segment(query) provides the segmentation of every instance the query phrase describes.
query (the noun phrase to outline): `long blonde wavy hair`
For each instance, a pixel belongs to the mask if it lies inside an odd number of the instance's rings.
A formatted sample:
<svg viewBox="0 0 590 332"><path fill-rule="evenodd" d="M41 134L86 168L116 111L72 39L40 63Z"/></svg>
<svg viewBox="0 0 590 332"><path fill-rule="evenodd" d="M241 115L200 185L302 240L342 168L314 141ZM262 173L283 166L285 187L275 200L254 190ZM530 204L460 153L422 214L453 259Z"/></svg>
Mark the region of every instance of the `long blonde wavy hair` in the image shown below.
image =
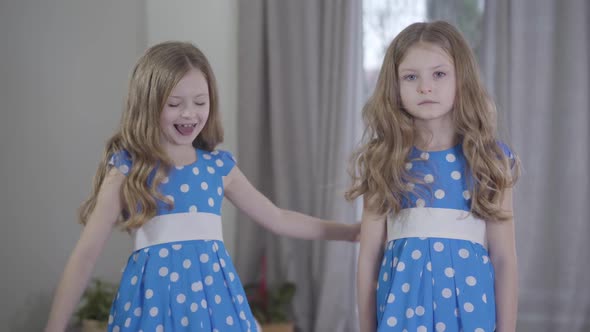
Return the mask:
<svg viewBox="0 0 590 332"><path fill-rule="evenodd" d="M496 128L496 107L484 88L479 76L478 66L473 53L466 40L456 28L443 20L429 23L414 23L403 30L392 42L386 52L375 90L364 107L362 112L365 129L361 146L352 154L350 172L353 183L345 195L349 201L364 195L365 208L382 215L400 212L402 198L407 198L410 190L407 183L417 181L404 167L415 141L415 135L412 116L403 109L400 93L398 68L410 48L418 43L430 43L441 47L453 61L456 73L456 92L452 115L457 136L461 141L469 172L472 215L485 220L505 220L512 217L500 208L504 190L512 187L517 179L519 171L518 157L509 158L498 142Z"/></svg>
<svg viewBox="0 0 590 332"><path fill-rule="evenodd" d="M157 214L157 199L166 202L170 208L174 203L167 199L158 191L158 187L166 176L172 164L160 144L162 133L160 125L160 117L162 110L171 91L187 72L194 68L202 72L208 83L210 109L207 122L193 143L194 147L209 151L213 150L215 146L223 141L223 134L218 111L218 95L215 77L208 61L203 53L196 47L189 43L171 41L158 44L148 49L138 61L131 75L126 103L118 130L107 142L102 158L95 176L90 197L81 206L79 212L79 222L85 224L96 206L98 191L110 168L109 161L114 153L125 150L131 155L132 166L122 185L121 192L123 209L120 224L128 231L139 227ZM149 181L151 175L154 179Z"/></svg>

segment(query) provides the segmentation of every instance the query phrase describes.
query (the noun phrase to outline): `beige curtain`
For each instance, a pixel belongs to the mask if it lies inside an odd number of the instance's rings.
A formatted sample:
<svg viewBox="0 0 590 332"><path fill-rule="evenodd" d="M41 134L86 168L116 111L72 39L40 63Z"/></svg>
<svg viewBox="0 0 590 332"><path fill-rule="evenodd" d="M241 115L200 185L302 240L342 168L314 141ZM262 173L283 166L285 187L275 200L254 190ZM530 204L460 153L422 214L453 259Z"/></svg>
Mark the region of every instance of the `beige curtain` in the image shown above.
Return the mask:
<svg viewBox="0 0 590 332"><path fill-rule="evenodd" d="M590 267L588 256L590 252L590 213L588 207L590 200L589 166L590 162L590 98L590 3L585 0L519 0L490 0L486 2L485 36L481 57L487 83L497 101L502 121L508 129L508 136L523 161L524 173L517 187L515 198L517 238L520 276L520 308L518 332L590 331Z"/></svg>
<svg viewBox="0 0 590 332"><path fill-rule="evenodd" d="M360 0L300 0L296 1L240 0L239 27L239 83L238 164L251 181L278 206L325 218L351 223L356 219L354 205L346 203L342 197L349 180L346 171L348 158L359 135L362 83L362 25L362 8ZM236 265L244 283L255 281L259 273L261 255L267 255L270 282L289 280L296 283L297 289L293 310L299 331L356 331L355 276L356 246L349 243L337 242L315 242L280 238L264 231L251 222L240 219L238 226Z"/></svg>

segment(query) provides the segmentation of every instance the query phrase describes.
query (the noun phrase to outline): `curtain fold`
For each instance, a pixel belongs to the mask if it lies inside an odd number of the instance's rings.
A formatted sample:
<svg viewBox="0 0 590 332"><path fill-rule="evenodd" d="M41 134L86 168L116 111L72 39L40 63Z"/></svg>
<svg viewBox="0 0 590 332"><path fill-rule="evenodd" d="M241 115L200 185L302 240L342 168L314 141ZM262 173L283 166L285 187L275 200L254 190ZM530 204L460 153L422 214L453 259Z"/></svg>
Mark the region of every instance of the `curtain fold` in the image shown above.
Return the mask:
<svg viewBox="0 0 590 332"><path fill-rule="evenodd" d="M350 223L355 222L356 216L355 206L344 201L343 194L349 182L347 173L348 159L359 136L362 86L362 2L357 0L309 0L291 1L250 0L239 2L239 80L238 165L256 187L280 207L324 218ZM266 255L269 269L268 278L270 283L288 279L296 283L297 288L294 304L295 321L300 331L357 331L355 291L356 245L342 242L307 241L282 238L269 233L240 215L237 227L236 264L244 283L255 281L260 271L260 256Z"/></svg>
<svg viewBox="0 0 590 332"><path fill-rule="evenodd" d="M523 1L496 0L486 1L484 44L480 56L486 83L497 103L501 121L508 130L506 134L523 161L524 171L515 191L515 217L520 278L520 298L518 331L590 331L590 296L590 267L587 256L590 251L590 213L588 209L590 186L588 167L590 160L590 98L590 4L584 0L559 1L555 0Z"/></svg>

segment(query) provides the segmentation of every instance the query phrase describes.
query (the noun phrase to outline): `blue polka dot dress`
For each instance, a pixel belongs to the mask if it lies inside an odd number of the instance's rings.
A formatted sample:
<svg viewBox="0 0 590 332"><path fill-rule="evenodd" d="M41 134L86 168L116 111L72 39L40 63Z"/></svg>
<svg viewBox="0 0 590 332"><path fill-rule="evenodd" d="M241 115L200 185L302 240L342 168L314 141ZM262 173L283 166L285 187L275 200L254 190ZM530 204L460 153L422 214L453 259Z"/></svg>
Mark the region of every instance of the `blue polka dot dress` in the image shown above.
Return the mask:
<svg viewBox="0 0 590 332"><path fill-rule="evenodd" d="M381 332L406 331L428 332L437 331L492 332L495 328L494 270L488 256L485 237L485 222L474 217L469 213L471 201L466 172L466 162L460 144L448 150L431 152L412 150L406 169L422 183L407 184L415 191L402 201L402 210L395 216L389 216L387 222L388 239L380 269L376 296L377 306L377 330Z"/></svg>
<svg viewBox="0 0 590 332"><path fill-rule="evenodd" d="M223 151L208 152L197 149L197 162L181 167L173 167L159 189L162 194L174 202L174 208L170 211L164 202L158 202L157 216L132 233L135 248L123 272L118 291L110 312L108 331L160 332L167 331L214 331L218 332L245 331L258 331L246 298L244 290L223 242L221 232L221 207L224 193L222 177L227 175L236 163L230 153ZM129 154L123 151L112 156L110 163L126 175L133 166Z"/></svg>

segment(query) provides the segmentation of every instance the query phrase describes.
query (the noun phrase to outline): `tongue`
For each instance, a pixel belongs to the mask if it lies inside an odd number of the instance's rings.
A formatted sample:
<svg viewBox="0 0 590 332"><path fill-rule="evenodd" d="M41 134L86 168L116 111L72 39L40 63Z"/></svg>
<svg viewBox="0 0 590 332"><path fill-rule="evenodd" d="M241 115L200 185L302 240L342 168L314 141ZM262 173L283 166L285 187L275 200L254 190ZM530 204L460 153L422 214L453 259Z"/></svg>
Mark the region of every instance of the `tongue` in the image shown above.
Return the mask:
<svg viewBox="0 0 590 332"><path fill-rule="evenodd" d="M191 126L192 127L188 127L177 125L176 128L182 135L190 135L192 132L194 128Z"/></svg>

